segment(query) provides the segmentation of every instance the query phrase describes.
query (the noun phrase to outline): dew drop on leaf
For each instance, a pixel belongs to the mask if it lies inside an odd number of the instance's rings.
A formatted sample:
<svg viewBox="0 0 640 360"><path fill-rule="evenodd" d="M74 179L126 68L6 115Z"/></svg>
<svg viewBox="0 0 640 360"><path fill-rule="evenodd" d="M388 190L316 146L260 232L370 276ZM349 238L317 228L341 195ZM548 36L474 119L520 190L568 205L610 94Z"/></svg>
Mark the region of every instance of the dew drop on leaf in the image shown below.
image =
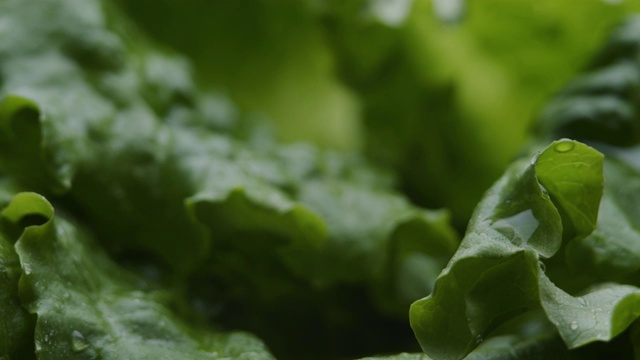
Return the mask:
<svg viewBox="0 0 640 360"><path fill-rule="evenodd" d="M560 141L562 142L558 142L554 147L554 151L561 153L565 153L570 151L575 147L575 143L570 141Z"/></svg>
<svg viewBox="0 0 640 360"><path fill-rule="evenodd" d="M578 329L578 325L576 321L572 321L570 325L571 330L576 330Z"/></svg>
<svg viewBox="0 0 640 360"><path fill-rule="evenodd" d="M587 300L582 297L578 297L578 302L579 300L580 304L584 306L588 306L589 304Z"/></svg>
<svg viewBox="0 0 640 360"><path fill-rule="evenodd" d="M24 271L26 275L30 275L32 271L31 265L30 263L24 262L22 265Z"/></svg>
<svg viewBox="0 0 640 360"><path fill-rule="evenodd" d="M539 267L542 272L546 272L546 266L544 262L540 261L539 262Z"/></svg>
<svg viewBox="0 0 640 360"><path fill-rule="evenodd" d="M71 335L72 349L77 352L78 352L82 351L86 349L90 346L88 342L84 336L79 331L75 330L74 330Z"/></svg>

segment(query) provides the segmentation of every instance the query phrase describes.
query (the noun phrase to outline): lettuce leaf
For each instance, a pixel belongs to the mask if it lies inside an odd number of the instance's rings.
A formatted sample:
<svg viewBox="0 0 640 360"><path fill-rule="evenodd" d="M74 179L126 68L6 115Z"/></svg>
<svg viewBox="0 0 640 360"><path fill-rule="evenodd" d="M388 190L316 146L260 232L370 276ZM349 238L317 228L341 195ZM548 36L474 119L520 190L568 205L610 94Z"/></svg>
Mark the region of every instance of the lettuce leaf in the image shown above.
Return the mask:
<svg viewBox="0 0 640 360"><path fill-rule="evenodd" d="M413 304L411 312L412 326L425 351L436 358L462 358L476 347L479 341L491 339L495 328L518 314L542 310L569 349L585 348L575 353L581 356L628 356L636 339L634 322L640 315L640 284L637 280L638 271L637 190L638 177L635 96L637 66L633 62L636 51L638 18L629 18L612 36L586 73L567 86L543 111L531 149L558 137L569 137L588 143L591 147L573 140L555 141L530 161L522 160L514 164L486 195L476 210L460 248L436 282L435 290L430 296ZM612 341L616 342L607 346L587 345L599 341ZM608 355L604 349L621 349Z"/></svg>
<svg viewBox="0 0 640 360"><path fill-rule="evenodd" d="M188 55L198 70L197 82L204 86L222 90L234 100L239 108L269 121L280 139L286 141L305 141L340 150L358 150L362 145L362 133L358 98L336 77L333 56L325 38L320 16L327 13L344 12L350 9L366 9L369 4L382 2L365 0L333 1L292 1L270 2L250 1L242 4L231 2L141 0L136 2L118 1L119 5L149 34L164 43ZM151 6L155 11L147 11Z"/></svg>
<svg viewBox="0 0 640 360"><path fill-rule="evenodd" d="M238 140L219 130L234 119L223 111L214 111L221 102L197 89L189 63L182 57L158 47L139 33L110 2L86 1L80 6L68 0L18 2L11 0L0 2L0 35L12 38L0 47L0 170L24 189L42 194L57 208L75 218L120 265L166 287L176 301L176 316L196 316L215 326L256 331L278 355L293 357L353 356L411 348L413 344L406 322L408 304L431 290L436 275L454 252L458 242L446 211L419 209L394 190L390 176L354 154L341 154L303 145L282 146L268 142ZM93 319L95 332L109 332L98 319ZM57 284L55 277L43 279L39 284L50 286ZM311 321L315 324L307 333L299 331ZM126 284L124 298L136 295ZM108 270L97 267L89 277ZM65 269L52 268L52 276ZM37 307L30 310L46 318ZM176 332L188 331L177 324ZM161 310L158 316L172 315Z"/></svg>
<svg viewBox="0 0 640 360"><path fill-rule="evenodd" d="M541 115L536 135L542 141L555 136L570 136L598 148L607 158L605 165L606 189L602 200L597 228L590 236L575 242L568 249L573 256L567 259L567 264L574 272L605 281L612 281L631 284L636 286L640 285L636 280L640 253L637 226L637 193L639 168L637 164L638 146L640 139L638 135L637 106L634 94L639 85L638 67L635 61L636 46L640 43L636 30L640 23L639 18L631 17L614 31L600 53L596 54L592 63L585 73L572 82L550 102Z"/></svg>
<svg viewBox="0 0 640 360"><path fill-rule="evenodd" d="M38 316L35 326L35 353L38 359L81 359L90 358L119 359L127 357L169 359L186 356L193 359L274 359L257 339L242 333L224 334L218 335L201 329L197 334L186 324L175 317L165 303L167 299L161 290L144 290L140 285L141 279L125 271L109 260L85 230L59 216L54 216L54 209L47 200L35 193L18 193L2 212L2 220L16 226L22 226L24 231L15 245L22 270L20 296L29 312Z"/></svg>
<svg viewBox="0 0 640 360"><path fill-rule="evenodd" d="M439 2L431 0L375 0L272 2L249 1L241 5L235 3L191 1L148 1L122 2L122 6L154 37L188 54L201 74L200 83L226 89L242 108L266 112L280 137L289 141L300 139L338 148L364 149L369 159L394 169L399 178L399 185L415 202L424 206L449 208L457 227L462 230L483 193L500 175L522 146L535 113L548 96L572 76L605 35L607 29L621 19L626 12L640 9L636 3L626 2L614 6L599 0L565 2L538 1L535 5L502 0L468 2L462 18L456 23L443 23L436 15Z"/></svg>
<svg viewBox="0 0 640 360"><path fill-rule="evenodd" d="M530 126L538 109L555 90L571 78L590 53L600 44L608 29L622 19L627 11L638 10L638 4L627 2L613 6L602 1L539 1L534 4L506 0L468 1L462 19L454 23L444 23L435 16L439 1L415 1L409 14L399 27L361 17L356 9L348 16L332 16L324 20L341 77L362 100L365 150L369 157L395 169L402 189L419 205L447 207L451 210L455 224L463 230L482 195L514 159L526 141Z"/></svg>
<svg viewBox="0 0 640 360"><path fill-rule="evenodd" d="M602 195L602 178L603 156L595 150L575 141L563 140L553 143L530 161L524 160L515 163L491 189L477 208L461 246L437 281L434 292L428 297L413 304L411 308L412 326L425 351L436 358L460 359L465 356L496 327L519 314L541 308L570 349L598 340L610 340L621 332L640 315L635 310L640 289L629 285L593 282L579 289L561 289L552 280L566 272L563 259L571 256L567 249L572 243L590 234L596 226L598 206Z"/></svg>
<svg viewBox="0 0 640 360"><path fill-rule="evenodd" d="M528 111L537 97L548 90L535 60L525 63L533 75L522 76L493 56L492 34L505 30L488 20L445 31L434 21L422 22L429 6L423 1L365 1L262 4L241 14L265 21L267 44L277 43L280 15L292 13L304 30L290 35L289 47L246 75L254 84L260 71L271 83L281 75L263 71L273 60L302 49L324 65L309 73L328 75L322 91L340 93L334 105L356 94L362 102L369 144L368 156L400 170L400 181L357 154L338 153L303 144L279 145L259 127L250 127L224 92L204 92L197 86L208 83L187 59L144 37L111 1L0 0L0 217L0 358L139 358L300 359L354 358L374 354L404 353L367 359L507 359L560 357L582 359L625 356L637 350L640 291L639 177L637 107L637 18L620 28L589 69L546 107L524 157L514 162L477 207L461 245L446 210L426 210L414 205L396 189L400 186L419 202L451 205L458 224L519 145L524 125L508 117ZM291 106L290 119L322 103L321 96ZM411 305L410 323L425 353L420 355L407 325L407 307L424 294L431 294ZM231 53L207 70L216 75L237 54ZM447 46L452 39L487 45L462 49ZM450 68L471 53L476 61L468 67ZM332 77L334 60L350 90ZM508 106L484 106L508 93ZM288 87L286 82L262 85L251 91ZM237 11L236 5L212 4L203 7ZM270 53L270 45L258 50L241 41L233 46ZM606 13L599 25L617 17L621 8ZM543 4L545 16L565 8ZM586 6L589 18L606 4ZM564 41L581 32L568 25ZM231 92L234 96L246 90L247 79ZM522 14L524 7L515 4L504 11ZM238 26L230 16L219 27ZM388 118L400 119L389 132ZM237 63L252 65L252 55ZM543 75L558 80L556 70ZM500 81L488 87L490 76Z"/></svg>
<svg viewBox="0 0 640 360"><path fill-rule="evenodd" d="M0 221L0 358L9 360L14 359L34 359L34 346L33 335L34 321L21 304L18 294L18 285L20 276L22 272L18 256L15 251L11 239L4 235L5 224ZM9 192L7 185L3 184L0 187L0 208L4 208L8 203L11 197L5 197L4 191Z"/></svg>
<svg viewBox="0 0 640 360"><path fill-rule="evenodd" d="M551 137L565 134L590 144L607 156L604 170L607 182L597 227L593 234L578 242L569 249L575 257L567 264L576 272L583 273L595 278L638 285L636 280L638 252L637 211L635 204L638 199L635 191L638 187L638 169L636 157L638 152L637 119L635 99L635 90L638 86L637 76L638 68L634 61L635 47L640 41L636 30L640 22L637 17L631 17L614 31L600 53L596 55L587 71L567 86L547 107L542 113L536 135L543 141Z"/></svg>
<svg viewBox="0 0 640 360"><path fill-rule="evenodd" d="M475 360L488 359L511 360L535 358L592 359L586 354L575 354L570 352L558 336L555 327L547 320L542 311L534 311L509 321L494 332L491 337L481 341L478 345L465 359L471 359ZM361 360L425 360L438 359L425 354L405 354L366 358Z"/></svg>

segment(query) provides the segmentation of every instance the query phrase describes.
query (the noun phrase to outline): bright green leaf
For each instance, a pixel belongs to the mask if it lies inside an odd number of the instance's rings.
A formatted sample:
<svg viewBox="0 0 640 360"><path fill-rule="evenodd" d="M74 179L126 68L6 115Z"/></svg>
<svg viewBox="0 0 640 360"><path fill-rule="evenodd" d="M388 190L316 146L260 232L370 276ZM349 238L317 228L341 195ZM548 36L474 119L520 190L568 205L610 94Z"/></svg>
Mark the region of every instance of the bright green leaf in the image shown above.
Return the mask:
<svg viewBox="0 0 640 360"><path fill-rule="evenodd" d="M564 211L568 220L582 219L582 214L586 213L585 227L595 225L597 213L588 210L598 206L602 187L602 156L594 149L574 141L563 140L551 144L530 161L523 160L515 163L485 196L476 211L461 245L449 264L437 279L434 292L426 298L418 301L411 306L411 325L425 352L435 358L450 359L461 359L469 353L494 329L511 318L527 311L544 307L552 323L563 327L560 332L571 328L571 324L558 324L557 305L565 303L552 304L557 297L545 298L546 294L553 289L552 284L545 282L542 260L554 256L561 248L564 222L560 216ZM566 203L571 198L583 207L579 209ZM601 324L610 324L611 318ZM552 171L557 166L561 171ZM581 189L596 189L589 192ZM579 320L574 313L572 319Z"/></svg>

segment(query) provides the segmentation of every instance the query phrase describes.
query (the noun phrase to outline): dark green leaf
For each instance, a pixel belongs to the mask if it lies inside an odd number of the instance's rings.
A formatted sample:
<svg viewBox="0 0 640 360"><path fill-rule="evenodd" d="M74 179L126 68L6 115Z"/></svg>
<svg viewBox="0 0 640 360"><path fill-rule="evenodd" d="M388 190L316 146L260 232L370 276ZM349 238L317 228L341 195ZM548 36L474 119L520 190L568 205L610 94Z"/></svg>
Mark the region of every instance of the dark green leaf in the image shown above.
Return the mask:
<svg viewBox="0 0 640 360"><path fill-rule="evenodd" d="M84 230L58 216L54 217L51 205L42 197L34 193L19 193L2 212L2 219L18 224L26 217L36 213L46 221L26 226L16 246L24 274L21 282L20 295L30 313L37 315L35 335L35 351L39 359L109 359L140 358L173 359L186 357L194 359L273 359L260 342L247 335L239 334L217 336L205 331L196 332L174 316L165 304L166 299L161 290L146 292L139 289L140 279L124 271L111 262Z"/></svg>
<svg viewBox="0 0 640 360"><path fill-rule="evenodd" d="M34 327L33 320L27 312L22 307L18 297L18 282L22 272L17 254L16 254L12 243L5 238L0 230L0 358L8 360L29 359L34 359L33 331Z"/></svg>
<svg viewBox="0 0 640 360"><path fill-rule="evenodd" d="M400 351L404 344L414 344L406 324L406 309L410 302L432 289L433 280L458 245L446 211L425 211L414 206L396 191L388 173L373 168L357 155L322 151L306 145L279 146L256 135L248 142L215 131L236 120L230 112L210 110L218 106L210 93L202 93L195 87L190 64L182 57L149 42L110 2L86 1L80 6L68 0L18 2L10 0L0 3L0 36L12 39L0 45L0 171L30 191L37 191L90 229L100 245L121 264L171 288L170 294L214 324L245 329L262 329L258 335L285 338L278 351L306 355L311 345L318 357L350 349L356 355L364 354L369 343L380 347L371 351ZM273 316L282 313L314 314L318 338L300 330L309 320L302 316ZM23 225L38 225L42 217L22 218L23 223L12 221L12 236L19 237ZM325 343L348 344L355 335L367 340L351 346L329 346ZM220 306L239 311L216 311Z"/></svg>

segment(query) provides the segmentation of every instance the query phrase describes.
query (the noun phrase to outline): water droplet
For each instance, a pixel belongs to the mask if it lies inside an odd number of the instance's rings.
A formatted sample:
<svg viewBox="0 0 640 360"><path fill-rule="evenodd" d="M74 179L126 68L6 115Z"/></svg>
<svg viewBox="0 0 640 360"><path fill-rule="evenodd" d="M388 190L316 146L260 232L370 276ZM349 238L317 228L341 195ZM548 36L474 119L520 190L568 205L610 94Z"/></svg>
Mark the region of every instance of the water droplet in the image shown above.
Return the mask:
<svg viewBox="0 0 640 360"><path fill-rule="evenodd" d="M90 346L89 342L86 339L79 331L75 330L74 330L71 335L72 347L74 351L78 352L82 351L86 349Z"/></svg>
<svg viewBox="0 0 640 360"><path fill-rule="evenodd" d="M477 335L475 338L475 343L478 344L482 342L483 340L483 339L482 335Z"/></svg>
<svg viewBox="0 0 640 360"><path fill-rule="evenodd" d="M30 275L32 271L31 265L30 263L24 262L22 265L24 271L26 275Z"/></svg>
<svg viewBox="0 0 640 360"><path fill-rule="evenodd" d="M546 265L543 263L545 262L539 261L539 267L542 272L546 272Z"/></svg>
<svg viewBox="0 0 640 360"><path fill-rule="evenodd" d="M578 302L579 300L580 304L584 306L588 306L589 304L587 300L582 297L578 297Z"/></svg>
<svg viewBox="0 0 640 360"><path fill-rule="evenodd" d="M576 321L572 321L570 325L571 330L575 330L574 331L578 329L578 325Z"/></svg>
<svg viewBox="0 0 640 360"><path fill-rule="evenodd" d="M535 165L537 162L538 157L541 155L541 151L536 151L532 156L530 164Z"/></svg>
<svg viewBox="0 0 640 360"><path fill-rule="evenodd" d="M571 141L559 141L554 147L555 152L563 153L571 151L575 147L575 143Z"/></svg>
<svg viewBox="0 0 640 360"><path fill-rule="evenodd" d="M37 339L35 342L35 349L36 351L40 351L42 350L42 346L40 342Z"/></svg>

